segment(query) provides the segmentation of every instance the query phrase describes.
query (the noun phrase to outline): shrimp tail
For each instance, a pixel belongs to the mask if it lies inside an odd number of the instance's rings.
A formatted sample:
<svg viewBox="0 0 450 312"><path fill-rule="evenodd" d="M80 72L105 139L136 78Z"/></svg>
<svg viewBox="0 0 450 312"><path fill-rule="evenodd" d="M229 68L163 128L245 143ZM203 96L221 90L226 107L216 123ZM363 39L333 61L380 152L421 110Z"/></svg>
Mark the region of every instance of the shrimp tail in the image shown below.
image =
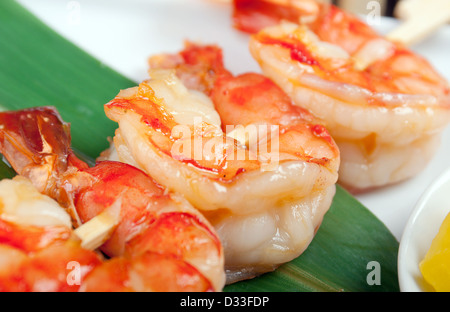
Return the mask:
<svg viewBox="0 0 450 312"><path fill-rule="evenodd" d="M200 45L187 41L183 50L176 54L162 54L150 57L148 61L150 70L155 69L174 69L178 77L187 88L197 90L202 92L208 94L213 90L215 83L219 77L230 77L231 73L224 67L222 49L215 45Z"/></svg>
<svg viewBox="0 0 450 312"><path fill-rule="evenodd" d="M42 193L48 194L52 192L52 186L56 184L55 180L63 173L67 171L70 165L83 166L88 166L77 159L70 147L71 138L70 131L70 125L64 122L58 112L54 107L38 107L14 111L9 111L0 113L0 152L10 164L17 174L29 178L38 189Z"/></svg>
<svg viewBox="0 0 450 312"><path fill-rule="evenodd" d="M15 111L0 112L0 152L18 175L28 178L40 193L47 195L57 200L71 215L75 223L80 223L72 201L63 186L64 176L74 168L78 170L88 168L88 165L76 157L70 146L71 140L70 125L63 121L56 108L49 106L32 108Z"/></svg>

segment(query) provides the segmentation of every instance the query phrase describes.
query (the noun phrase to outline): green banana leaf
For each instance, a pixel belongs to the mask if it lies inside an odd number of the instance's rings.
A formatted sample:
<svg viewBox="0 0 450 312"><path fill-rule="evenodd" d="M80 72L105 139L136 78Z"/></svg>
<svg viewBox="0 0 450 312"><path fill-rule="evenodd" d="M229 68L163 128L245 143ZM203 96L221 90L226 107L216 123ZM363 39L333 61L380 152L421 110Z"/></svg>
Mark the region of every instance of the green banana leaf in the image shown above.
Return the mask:
<svg viewBox="0 0 450 312"><path fill-rule="evenodd" d="M109 145L107 138L114 134L115 124L105 117L102 105L112 99L120 90L136 84L98 61L59 35L17 3L11 0L1 0L0 5L0 110L12 110L37 106L51 105L57 108L64 120L71 123L72 143L76 152L84 158L91 161ZM310 246L301 256L271 272L250 280L236 283L225 287L226 292L242 291L275 292L320 291L354 291L358 292L373 291L398 291L397 262L398 242L381 221L339 185L333 203ZM8 178L14 176L14 171L3 161L0 165L0 178Z"/></svg>

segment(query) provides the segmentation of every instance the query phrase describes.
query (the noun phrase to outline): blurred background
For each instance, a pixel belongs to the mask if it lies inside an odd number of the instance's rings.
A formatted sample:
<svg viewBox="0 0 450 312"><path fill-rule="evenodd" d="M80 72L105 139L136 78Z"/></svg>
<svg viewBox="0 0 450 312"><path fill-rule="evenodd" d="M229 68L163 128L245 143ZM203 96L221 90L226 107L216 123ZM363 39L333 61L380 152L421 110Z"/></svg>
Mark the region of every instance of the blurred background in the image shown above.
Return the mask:
<svg viewBox="0 0 450 312"><path fill-rule="evenodd" d="M374 2L378 2L380 6L381 11L381 15L388 16L397 16L394 9L400 0L320 0L324 2L332 3L341 7L344 9L357 14L366 14L368 10L368 6L369 6ZM409 0L402 0L407 1Z"/></svg>

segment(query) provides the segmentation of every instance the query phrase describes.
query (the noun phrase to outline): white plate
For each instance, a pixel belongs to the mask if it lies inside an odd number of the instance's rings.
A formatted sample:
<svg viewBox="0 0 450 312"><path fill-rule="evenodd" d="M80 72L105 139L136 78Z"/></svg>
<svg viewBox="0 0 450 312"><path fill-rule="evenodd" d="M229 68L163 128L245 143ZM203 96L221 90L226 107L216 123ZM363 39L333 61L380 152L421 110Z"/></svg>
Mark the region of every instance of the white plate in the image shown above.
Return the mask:
<svg viewBox="0 0 450 312"><path fill-rule="evenodd" d="M424 258L431 244L447 214L450 212L450 167L426 190L418 202L406 225L401 241L399 249L398 264L398 272L400 287L401 291L410 292L419 292L431 290L424 280L420 271L419 266L420 261Z"/></svg>

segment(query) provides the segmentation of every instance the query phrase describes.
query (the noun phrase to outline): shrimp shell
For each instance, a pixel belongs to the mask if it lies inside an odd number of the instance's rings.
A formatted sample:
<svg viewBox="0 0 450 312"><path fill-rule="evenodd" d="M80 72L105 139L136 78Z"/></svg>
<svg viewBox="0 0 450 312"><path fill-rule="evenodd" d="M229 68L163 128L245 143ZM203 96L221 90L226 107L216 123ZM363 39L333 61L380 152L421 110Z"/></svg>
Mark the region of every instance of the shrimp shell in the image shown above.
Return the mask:
<svg viewBox="0 0 450 312"><path fill-rule="evenodd" d="M355 17L332 6L325 6L312 24L299 24L283 21L263 29L250 37L250 52L260 65L264 74L271 78L293 99L294 103L307 109L315 116L323 120L342 152L342 163L339 173L339 181L351 191L359 192L403 181L414 176L424 169L433 156L439 145L441 133L450 120L450 89L445 79L438 74L426 60L397 44L387 41ZM353 28L343 29L344 25L353 25Z"/></svg>
<svg viewBox="0 0 450 312"><path fill-rule="evenodd" d="M139 86L125 90L104 106L106 115L118 124L114 139L114 147L108 152L122 161L133 163L153 176L159 183L184 196L192 205L200 210L216 229L224 247L228 283L247 278L269 271L301 254L310 243L332 201L339 164L339 151L325 129L308 113L304 111L304 118L288 114L285 110L295 110L290 102L282 109L274 108L273 115L278 110L281 115L279 119L269 120L260 110L258 120L265 125L280 122L280 139L285 140L280 146L283 156L273 166L263 168L264 160L257 154L252 154L246 144L225 132L225 117L212 99L218 84L218 76L222 77L225 90L228 83L234 84L237 98L245 99L244 94L259 93L285 101L286 97L274 84L263 77L255 74L244 75L235 81L223 66L220 49L212 46L198 46L190 43L179 55L159 56L151 58L151 79L142 82ZM205 147L212 139L224 143L212 157L197 157L192 149L181 157L174 157L172 147L184 139L172 131L181 125L188 129L187 141L202 138ZM203 122L195 125L193 115L190 123L181 124L183 119L177 119L187 111L196 112ZM211 109L219 113L220 119L214 118L205 120L204 115L215 116ZM301 148L293 146L293 138L302 144ZM240 152L245 156L241 159L231 157ZM246 113L236 113L245 119ZM244 99L243 105L251 106ZM254 121L244 126L255 125ZM233 147L231 152L225 147Z"/></svg>
<svg viewBox="0 0 450 312"><path fill-rule="evenodd" d="M0 150L17 173L29 179L41 193L48 195L66 209L66 224L69 219L67 212L73 217L72 221L77 227L112 207L118 207L119 222L100 249L113 261L94 267L78 290L83 291L98 291L109 280L109 290L122 291L221 291L225 282L223 250L216 233L207 220L183 198L166 190L143 171L124 163L109 161L99 162L91 168L75 156L70 147L70 129L52 106L0 113ZM3 209L7 218L24 223L29 218L39 220L28 207L23 208L25 198L21 195L16 201L12 196L6 203L16 205L15 218L9 217L8 209ZM43 258L55 248L62 248L62 253L71 253L71 248L62 246L68 244L50 244L41 250ZM0 223L0 234L4 233L10 244L20 241L2 230ZM41 231L37 231L35 240L60 232L54 231L40 235ZM39 200L41 207L46 196L42 195L38 198L34 194L30 201ZM19 230L20 236L28 239L29 230ZM41 218L50 223L53 216L49 213ZM117 270L122 272L121 277L113 276ZM42 211L52 211L50 205Z"/></svg>

